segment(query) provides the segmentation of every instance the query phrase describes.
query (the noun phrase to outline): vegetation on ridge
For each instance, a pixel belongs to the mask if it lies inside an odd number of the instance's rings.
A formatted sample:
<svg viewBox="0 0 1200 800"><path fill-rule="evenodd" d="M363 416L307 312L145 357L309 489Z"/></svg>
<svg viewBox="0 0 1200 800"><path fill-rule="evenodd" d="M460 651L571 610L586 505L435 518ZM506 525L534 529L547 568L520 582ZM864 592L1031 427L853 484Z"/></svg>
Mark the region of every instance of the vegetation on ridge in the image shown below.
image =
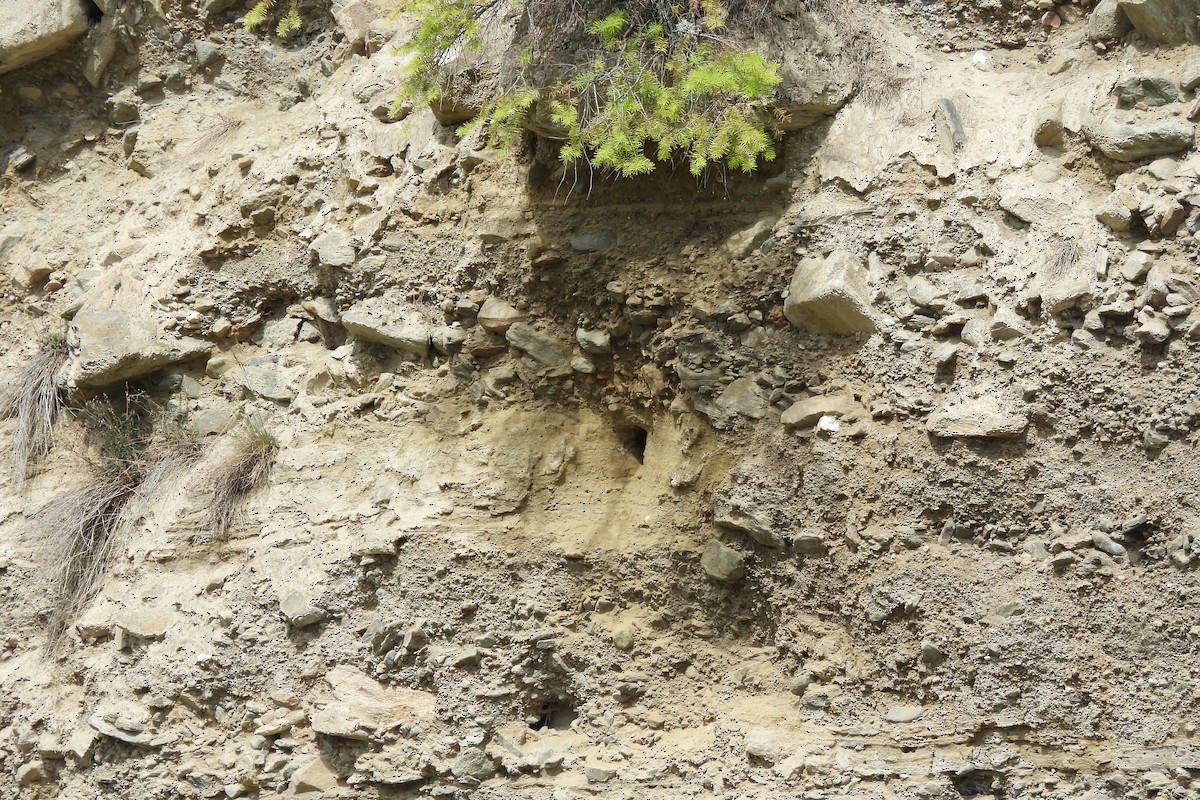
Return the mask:
<svg viewBox="0 0 1200 800"><path fill-rule="evenodd" d="M586 23L586 32L593 42L588 62L570 67L567 78L541 83L532 76L533 50L523 51L518 80L485 106L477 118L459 131L483 128L491 145L512 143L534 114L558 132L560 160L627 177L652 172L657 165L682 159L695 176L715 166L748 172L776 156L763 105L780 81L778 67L756 52L738 49L723 35L730 13L720 0L694 0L687 6L629 0ZM403 49L414 56L405 75L404 96L435 102L452 89L444 68L450 53L480 48L479 17L497 3L478 4L468 0L406 0L400 8L421 20L417 33ZM569 26L582 13L580 5L562 5L548 20ZM537 11L556 4L544 0L527 9L531 30L538 26Z"/></svg>

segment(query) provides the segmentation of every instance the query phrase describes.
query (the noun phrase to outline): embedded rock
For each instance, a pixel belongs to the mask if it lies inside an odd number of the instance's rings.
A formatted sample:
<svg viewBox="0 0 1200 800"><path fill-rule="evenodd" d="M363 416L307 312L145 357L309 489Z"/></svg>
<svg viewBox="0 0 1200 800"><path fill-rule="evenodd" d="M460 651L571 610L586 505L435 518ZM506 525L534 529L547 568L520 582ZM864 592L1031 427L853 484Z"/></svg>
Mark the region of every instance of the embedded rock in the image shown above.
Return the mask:
<svg viewBox="0 0 1200 800"><path fill-rule="evenodd" d="M1117 161L1125 162L1188 151L1194 146L1195 126L1178 120L1165 119L1136 125L1130 125L1107 123L1086 129L1085 134L1096 148L1107 157Z"/></svg>
<svg viewBox="0 0 1200 800"><path fill-rule="evenodd" d="M40 3L9 3L0 21L0 74L22 67L52 54L64 47L88 29L87 7L82 0L50 0Z"/></svg>
<svg viewBox="0 0 1200 800"><path fill-rule="evenodd" d="M986 395L975 399L951 399L930 416L927 425L928 431L936 437L947 438L1011 439L1021 436L1029 425L1026 413L1015 409L994 396Z"/></svg>
<svg viewBox="0 0 1200 800"><path fill-rule="evenodd" d="M72 347L70 383L81 388L99 388L148 374L169 365L203 357L211 352L212 345L207 341L167 331L164 319L154 312L154 298L133 277L122 272L111 272L91 286L85 295L81 306L71 322L69 340Z"/></svg>
<svg viewBox="0 0 1200 800"><path fill-rule="evenodd" d="M431 335L430 326L419 320L400 318L400 309L385 311L360 304L341 313L341 324L351 333L364 340L381 344L424 358L428 355L431 344Z"/></svg>
<svg viewBox="0 0 1200 800"><path fill-rule="evenodd" d="M570 359L572 350L569 345L553 337L538 331L527 323L515 323L506 332L506 340L514 347L523 351L535 360L546 366L557 366L567 363Z"/></svg>
<svg viewBox="0 0 1200 800"><path fill-rule="evenodd" d="M716 539L709 541L701 557L701 566L710 577L723 583L736 583L745 577L746 571L743 556L736 551L726 546Z"/></svg>
<svg viewBox="0 0 1200 800"><path fill-rule="evenodd" d="M1198 9L1194 0L1119 0L1120 7L1136 31L1152 41L1162 44L1177 44L1200 41L1197 30L1197 21Z"/></svg>
<svg viewBox="0 0 1200 800"><path fill-rule="evenodd" d="M795 326L823 333L840 334L869 333L877 329L872 317L866 282L866 269L860 259L847 251L835 251L825 258L804 258L795 269L784 306L784 315Z"/></svg>

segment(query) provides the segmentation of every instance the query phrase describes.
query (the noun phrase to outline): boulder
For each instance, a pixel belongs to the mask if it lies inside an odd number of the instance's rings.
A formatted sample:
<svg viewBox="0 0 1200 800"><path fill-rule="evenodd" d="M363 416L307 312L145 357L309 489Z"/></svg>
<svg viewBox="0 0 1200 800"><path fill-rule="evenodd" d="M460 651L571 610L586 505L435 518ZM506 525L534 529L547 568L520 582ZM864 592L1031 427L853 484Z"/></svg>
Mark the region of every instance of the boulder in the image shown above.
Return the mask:
<svg viewBox="0 0 1200 800"><path fill-rule="evenodd" d="M1156 121L1133 125L1106 123L1087 128L1085 134L1094 146L1106 156L1116 161L1125 162L1189 151L1194 145L1195 125L1173 119L1163 119Z"/></svg>
<svg viewBox="0 0 1200 800"><path fill-rule="evenodd" d="M338 777L324 759L318 757L310 760L301 765L292 775L290 781L290 787L292 792L297 795L309 795L318 797L330 790L338 788Z"/></svg>
<svg viewBox="0 0 1200 800"><path fill-rule="evenodd" d="M209 342L167 331L164 319L154 312L154 300L144 286L123 271L113 271L91 285L81 299L82 303L71 323L69 335L73 356L68 380L75 386L83 388L99 388L148 374L169 365L208 356L212 346Z"/></svg>
<svg viewBox="0 0 1200 800"><path fill-rule="evenodd" d="M88 17L85 3L80 0L47 0L46 2L9 4L0 18L0 74L25 66L60 50L88 29Z"/></svg>
<svg viewBox="0 0 1200 800"><path fill-rule="evenodd" d="M1025 411L1016 409L1016 403L1007 403L991 394L976 398L951 398L937 411L931 414L926 427L933 436L944 438L1010 439L1020 437L1029 425Z"/></svg>
<svg viewBox="0 0 1200 800"><path fill-rule="evenodd" d="M1130 31L1132 26L1118 0L1102 0L1089 15L1087 36L1093 41L1110 41L1118 39Z"/></svg>
<svg viewBox="0 0 1200 800"><path fill-rule="evenodd" d="M753 378L746 377L736 379L726 387L716 401L717 406L721 409L728 412L741 415L751 419L760 419L765 416L767 409L767 398L762 389Z"/></svg>
<svg viewBox="0 0 1200 800"><path fill-rule="evenodd" d="M1200 41L1197 35L1197 21L1198 9L1195 0L1119 0L1120 7L1135 30L1150 40L1162 44L1177 44Z"/></svg>
<svg viewBox="0 0 1200 800"><path fill-rule="evenodd" d="M794 272L784 306L785 317L795 326L823 333L840 334L869 333L877 329L871 313L866 282L867 273L864 263L850 252L835 251L825 258L804 258Z"/></svg>
<svg viewBox="0 0 1200 800"><path fill-rule="evenodd" d="M383 309L360 304L340 313L341 324L351 333L360 339L385 345L423 358L427 357L431 346L431 327L420 319L405 319L400 316L402 312L399 308Z"/></svg>

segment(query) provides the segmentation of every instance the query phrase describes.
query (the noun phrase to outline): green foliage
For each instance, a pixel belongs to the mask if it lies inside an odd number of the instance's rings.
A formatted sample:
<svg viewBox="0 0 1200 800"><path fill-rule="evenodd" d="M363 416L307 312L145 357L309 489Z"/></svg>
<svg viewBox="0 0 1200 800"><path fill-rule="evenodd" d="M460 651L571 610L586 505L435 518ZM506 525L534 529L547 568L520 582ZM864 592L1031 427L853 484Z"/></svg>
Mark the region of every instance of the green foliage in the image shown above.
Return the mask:
<svg viewBox="0 0 1200 800"><path fill-rule="evenodd" d="M697 177L717 165L745 172L776 156L771 137L760 110L780 81L778 67L756 52L739 50L715 33L727 26L728 10L720 0L702 0L678 7L626 0L618 7L589 21L585 29L597 42L591 58L572 76L548 85L534 85L527 76L533 57L527 49L520 56L521 77L517 85L492 102L477 119L459 129L461 134L481 128L492 146L503 146L517 138L531 114L540 113L561 131L560 159L628 177L652 172L659 164L682 158ZM440 66L452 48L478 48L480 7L467 0L439 3L428 0L407 0L399 9L420 19L419 32L402 49L414 56L405 78L404 96L431 101L440 97L447 83Z"/></svg>
<svg viewBox="0 0 1200 800"><path fill-rule="evenodd" d="M286 38L302 28L302 20L299 13L298 0L289 0L287 8L276 24L275 33L279 38ZM278 0L259 0L246 15L243 19L243 27L248 34L267 21Z"/></svg>
<svg viewBox="0 0 1200 800"><path fill-rule="evenodd" d="M396 12L412 14L420 20L419 28L411 40L401 47L401 51L414 56L406 70L402 91L404 96L416 97L428 102L438 99L443 89L438 69L439 60L456 46L461 45L471 49L478 47L478 27L475 4L469 0L405 0ZM399 100L392 113L399 107Z"/></svg>

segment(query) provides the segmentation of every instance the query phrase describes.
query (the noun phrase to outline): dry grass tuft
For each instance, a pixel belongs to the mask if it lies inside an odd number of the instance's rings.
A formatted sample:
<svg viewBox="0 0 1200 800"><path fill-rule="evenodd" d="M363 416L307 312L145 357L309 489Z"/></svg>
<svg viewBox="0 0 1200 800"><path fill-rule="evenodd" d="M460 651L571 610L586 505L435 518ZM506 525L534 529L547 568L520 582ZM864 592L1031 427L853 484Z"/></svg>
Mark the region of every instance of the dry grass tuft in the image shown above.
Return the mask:
<svg viewBox="0 0 1200 800"><path fill-rule="evenodd" d="M82 486L59 495L44 505L34 517L35 533L38 537L43 561L47 566L47 589L53 604L47 632L48 650L54 652L61 646L71 626L93 598L114 554L117 536L126 518L126 512L138 486L136 476L128 473L108 473L95 478Z"/></svg>
<svg viewBox="0 0 1200 800"><path fill-rule="evenodd" d="M203 453L198 442L185 434L182 420L137 393L115 401L95 400L77 412L93 454L89 458L97 475L82 486L64 492L43 505L33 517L30 534L38 544L46 571L47 592L52 605L47 633L47 650L53 654L61 647L73 623L93 599L115 554L119 551L123 535L144 512L156 495L195 463Z"/></svg>
<svg viewBox="0 0 1200 800"><path fill-rule="evenodd" d="M237 519L241 500L252 491L266 482L279 447L277 439L259 421L250 421L247 426L237 437L232 451L208 470L206 474L213 487L213 495L205 520L205 528L214 538L225 538Z"/></svg>
<svg viewBox="0 0 1200 800"><path fill-rule="evenodd" d="M0 418L15 418L17 422L12 441L12 461L18 482L23 482L32 470L50 451L53 441L53 425L62 405L55 379L57 372L67 360L65 340L58 338L52 340L24 366L8 379L0 390Z"/></svg>

